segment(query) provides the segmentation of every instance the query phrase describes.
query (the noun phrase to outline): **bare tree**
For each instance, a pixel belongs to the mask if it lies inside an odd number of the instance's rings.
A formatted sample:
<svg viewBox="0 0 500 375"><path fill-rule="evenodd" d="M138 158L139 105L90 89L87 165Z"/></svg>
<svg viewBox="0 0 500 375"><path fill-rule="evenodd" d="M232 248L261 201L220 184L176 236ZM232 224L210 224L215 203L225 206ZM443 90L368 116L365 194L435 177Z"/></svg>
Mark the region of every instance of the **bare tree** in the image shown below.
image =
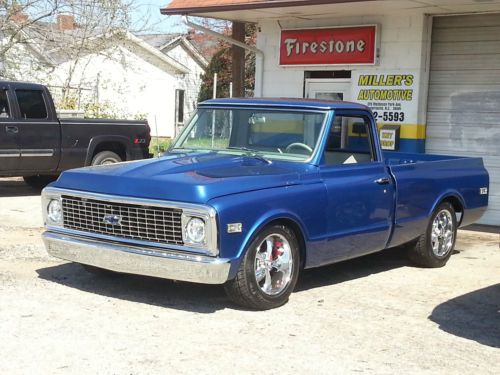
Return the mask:
<svg viewBox="0 0 500 375"><path fill-rule="evenodd" d="M2 39L0 46L0 59L4 60L5 56L9 50L19 43L25 41L25 36L23 32L31 26L54 16L60 7L60 2L57 0L0 0L0 36Z"/></svg>
<svg viewBox="0 0 500 375"><path fill-rule="evenodd" d="M36 71L49 72L64 62L66 69L64 80L60 85L62 96L60 100L64 102L70 99L71 91L76 90L79 94L82 90L84 71L91 60L85 58L91 54L98 54L111 58L115 56L108 51L128 38L128 31L132 29L132 14L138 6L129 0L0 0L0 77L24 80L22 72L29 72L31 78ZM22 50L28 50L38 55L40 63L35 66L24 66ZM143 18L140 26L143 32L148 26L147 20ZM75 73L79 69L79 77L75 83ZM45 81L40 73L39 81Z"/></svg>

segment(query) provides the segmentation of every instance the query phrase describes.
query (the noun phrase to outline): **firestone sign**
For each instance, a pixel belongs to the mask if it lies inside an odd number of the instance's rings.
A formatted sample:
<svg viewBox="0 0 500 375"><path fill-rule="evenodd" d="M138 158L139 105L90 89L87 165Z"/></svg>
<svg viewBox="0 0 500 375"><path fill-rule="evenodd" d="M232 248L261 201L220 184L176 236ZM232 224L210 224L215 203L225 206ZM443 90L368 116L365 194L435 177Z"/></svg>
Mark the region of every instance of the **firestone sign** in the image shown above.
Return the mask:
<svg viewBox="0 0 500 375"><path fill-rule="evenodd" d="M376 36L377 28L374 24L370 26L306 29L282 30L281 34L280 55L280 65L340 65L363 64L375 64L376 58Z"/></svg>

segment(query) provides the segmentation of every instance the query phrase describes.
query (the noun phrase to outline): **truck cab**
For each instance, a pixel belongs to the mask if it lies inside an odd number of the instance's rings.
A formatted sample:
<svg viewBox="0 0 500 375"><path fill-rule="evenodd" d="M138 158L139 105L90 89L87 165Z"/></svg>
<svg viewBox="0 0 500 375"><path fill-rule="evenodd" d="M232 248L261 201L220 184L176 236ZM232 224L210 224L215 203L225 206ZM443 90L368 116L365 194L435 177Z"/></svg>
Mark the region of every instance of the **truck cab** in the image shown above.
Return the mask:
<svg viewBox="0 0 500 375"><path fill-rule="evenodd" d="M110 120L94 119L59 119L50 93L46 86L40 84L6 81L0 81L0 176L23 176L26 182L37 187L54 179L64 170L89 165L140 159L149 157L150 128L145 121Z"/></svg>
<svg viewBox="0 0 500 375"><path fill-rule="evenodd" d="M44 85L8 82L0 83L0 156L2 160L0 167L0 173L26 170L55 171L59 162L60 152L60 127L50 94Z"/></svg>

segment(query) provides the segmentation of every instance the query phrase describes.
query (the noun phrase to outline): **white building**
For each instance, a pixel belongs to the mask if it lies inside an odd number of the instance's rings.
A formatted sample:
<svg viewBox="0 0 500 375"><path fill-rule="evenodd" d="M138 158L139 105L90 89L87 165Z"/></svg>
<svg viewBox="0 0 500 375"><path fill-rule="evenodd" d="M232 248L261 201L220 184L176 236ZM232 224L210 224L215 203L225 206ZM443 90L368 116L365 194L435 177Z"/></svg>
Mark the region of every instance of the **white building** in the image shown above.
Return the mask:
<svg viewBox="0 0 500 375"><path fill-rule="evenodd" d="M146 118L151 127L153 135L174 137L178 129L194 110L201 82L201 76L208 63L185 37L178 35L173 38L169 34L161 35L165 39L169 39L171 44L159 46L149 43L151 35L136 36L129 33L119 38L96 36L96 49L76 56L64 53L64 49L69 48L64 38L79 30L75 29L56 30L45 25L37 25L37 30L25 30L29 34L29 42L20 43L12 50L10 63L3 67L3 74L5 78L42 83L48 85L57 104L63 96L63 89L70 92L65 96L73 100L72 104L79 110L91 108L95 112L105 113L109 116L123 118Z"/></svg>
<svg viewBox="0 0 500 375"><path fill-rule="evenodd" d="M490 174L490 197L489 208L481 223L500 225L500 1L448 0L418 0L328 1L319 0L271 1L206 0L201 4L192 0L174 0L161 12L165 14L180 14L256 23L258 27L257 46L262 52L263 57L257 59L255 92L263 96L274 97L282 96L341 99L367 103L378 115L379 126L396 125L400 128L399 151L436 153L482 157Z"/></svg>

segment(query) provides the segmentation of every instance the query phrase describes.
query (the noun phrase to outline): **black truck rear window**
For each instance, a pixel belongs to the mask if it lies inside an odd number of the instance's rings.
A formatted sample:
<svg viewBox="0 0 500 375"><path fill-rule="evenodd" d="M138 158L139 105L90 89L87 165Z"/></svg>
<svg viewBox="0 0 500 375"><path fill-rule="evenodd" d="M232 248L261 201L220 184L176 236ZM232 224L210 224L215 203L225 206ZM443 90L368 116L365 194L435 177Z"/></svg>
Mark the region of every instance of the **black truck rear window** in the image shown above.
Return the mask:
<svg viewBox="0 0 500 375"><path fill-rule="evenodd" d="M47 111L45 103L43 96L43 92L39 90L16 90L16 95L18 102L22 118L27 119L47 119Z"/></svg>

